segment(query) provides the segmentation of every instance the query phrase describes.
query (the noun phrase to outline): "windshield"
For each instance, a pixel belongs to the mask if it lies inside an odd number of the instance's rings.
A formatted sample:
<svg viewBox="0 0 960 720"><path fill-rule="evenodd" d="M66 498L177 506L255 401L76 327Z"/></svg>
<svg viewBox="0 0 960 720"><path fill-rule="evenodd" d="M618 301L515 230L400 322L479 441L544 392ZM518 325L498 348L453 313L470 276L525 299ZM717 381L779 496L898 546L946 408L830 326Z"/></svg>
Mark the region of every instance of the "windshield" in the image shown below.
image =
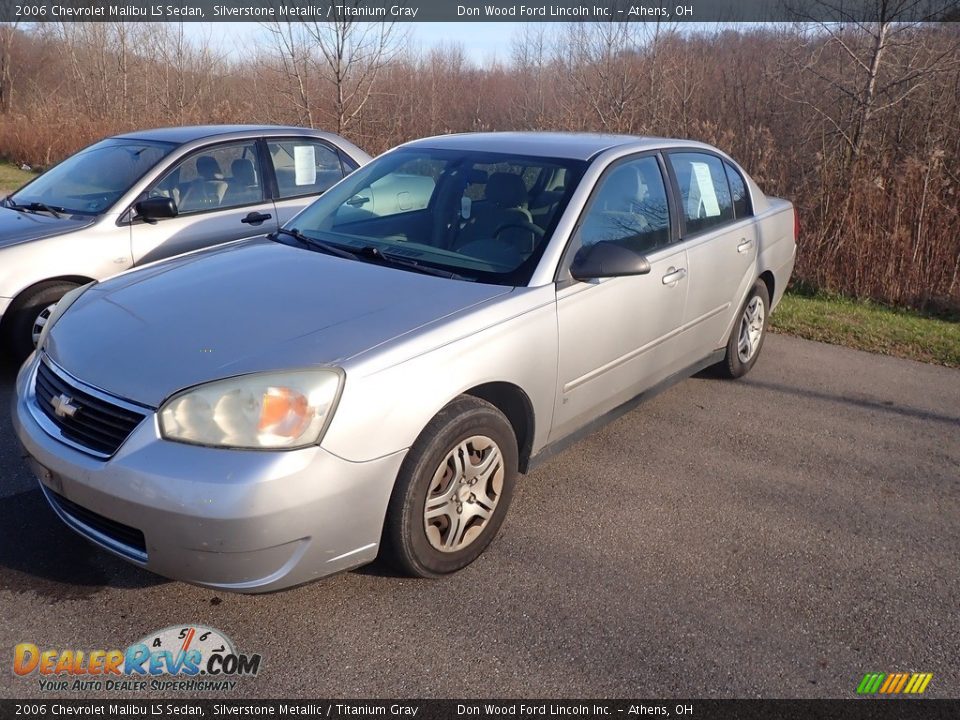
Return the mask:
<svg viewBox="0 0 960 720"><path fill-rule="evenodd" d="M348 176L287 225L311 238L354 251L376 249L385 257L413 261L417 265L444 269L468 280L515 286L527 283L587 163L581 161L480 152L411 148L391 152Z"/></svg>
<svg viewBox="0 0 960 720"><path fill-rule="evenodd" d="M9 198L19 205L39 203L74 214L97 215L108 209L143 175L177 146L173 143L133 140L108 139L95 144L75 154L41 175Z"/></svg>

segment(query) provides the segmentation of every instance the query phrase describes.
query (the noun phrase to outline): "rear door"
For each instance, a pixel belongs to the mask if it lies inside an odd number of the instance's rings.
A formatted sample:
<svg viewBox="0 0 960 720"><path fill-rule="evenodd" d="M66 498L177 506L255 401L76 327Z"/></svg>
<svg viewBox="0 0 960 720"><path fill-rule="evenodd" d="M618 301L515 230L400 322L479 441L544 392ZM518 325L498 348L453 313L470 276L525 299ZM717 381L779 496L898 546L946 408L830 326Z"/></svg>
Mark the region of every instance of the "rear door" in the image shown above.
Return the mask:
<svg viewBox="0 0 960 720"><path fill-rule="evenodd" d="M267 157L275 186L275 211L278 222L281 226L355 168L355 164L344 156L333 146L317 138L303 137L281 138L267 137L266 142Z"/></svg>
<svg viewBox="0 0 960 720"><path fill-rule="evenodd" d="M572 237L558 280L557 309L559 344L558 384L551 440L559 439L626 401L670 374L676 338L684 313L687 290L685 251L673 242L675 238L663 164L657 154L642 154L617 161L602 175ZM646 256L652 269L647 275L578 282L569 277L569 264L579 247L602 241L623 244Z"/></svg>
<svg viewBox="0 0 960 720"><path fill-rule="evenodd" d="M148 222L134 216L131 223L131 244L134 263L138 265L208 246L268 233L277 229L274 207L265 184L257 138L212 145L195 151L176 163L144 193L146 197L171 197L179 208L177 217Z"/></svg>
<svg viewBox="0 0 960 720"><path fill-rule="evenodd" d="M725 345L730 325L743 297L756 278L757 245L756 230L751 214L745 185L738 171L718 155L699 151L678 150L666 153L680 212L681 242L686 251L689 277L689 287L683 321L684 331L678 347L678 364L691 364Z"/></svg>

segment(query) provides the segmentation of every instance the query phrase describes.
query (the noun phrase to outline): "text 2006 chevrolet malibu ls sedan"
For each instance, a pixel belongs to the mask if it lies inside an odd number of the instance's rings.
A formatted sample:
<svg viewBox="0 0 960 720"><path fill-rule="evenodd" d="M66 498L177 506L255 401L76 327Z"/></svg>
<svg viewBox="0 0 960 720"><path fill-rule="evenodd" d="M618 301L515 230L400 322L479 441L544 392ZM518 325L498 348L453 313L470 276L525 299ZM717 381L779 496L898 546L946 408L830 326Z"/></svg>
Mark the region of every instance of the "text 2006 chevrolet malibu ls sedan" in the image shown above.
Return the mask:
<svg viewBox="0 0 960 720"><path fill-rule="evenodd" d="M52 508L66 524L95 543L159 574L212 587L249 592L278 589L370 562L382 551L413 576L439 576L465 567L483 551L503 522L518 473L629 402L710 365L731 378L749 372L761 349L770 312L780 298L793 268L797 223L791 203L767 197L734 161L710 146L686 141L597 135L479 134L421 139L393 150L347 177L275 234L152 265L72 292L57 306L37 352L18 375L15 425Z"/></svg>

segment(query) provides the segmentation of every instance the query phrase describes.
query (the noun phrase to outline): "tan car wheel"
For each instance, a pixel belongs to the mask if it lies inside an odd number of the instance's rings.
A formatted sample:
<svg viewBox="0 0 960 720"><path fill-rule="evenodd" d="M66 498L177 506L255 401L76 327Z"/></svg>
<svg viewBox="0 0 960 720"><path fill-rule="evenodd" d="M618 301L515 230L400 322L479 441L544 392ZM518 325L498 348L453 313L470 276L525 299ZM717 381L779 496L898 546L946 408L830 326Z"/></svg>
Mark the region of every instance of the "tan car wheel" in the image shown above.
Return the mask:
<svg viewBox="0 0 960 720"><path fill-rule="evenodd" d="M26 291L14 302L9 313L9 318L4 317L4 330L11 354L16 362L24 360L35 348L43 328L60 299L68 292L78 286L74 283L59 281L50 281L38 285Z"/></svg>

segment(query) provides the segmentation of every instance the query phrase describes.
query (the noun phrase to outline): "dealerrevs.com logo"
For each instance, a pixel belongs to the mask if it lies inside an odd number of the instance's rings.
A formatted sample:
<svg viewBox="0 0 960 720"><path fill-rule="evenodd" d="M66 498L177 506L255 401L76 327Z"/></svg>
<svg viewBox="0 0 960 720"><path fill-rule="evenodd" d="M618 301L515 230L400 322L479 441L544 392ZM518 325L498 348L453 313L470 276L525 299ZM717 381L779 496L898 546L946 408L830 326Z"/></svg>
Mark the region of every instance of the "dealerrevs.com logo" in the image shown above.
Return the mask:
<svg viewBox="0 0 960 720"><path fill-rule="evenodd" d="M234 689L241 677L257 676L261 665L261 655L238 653L229 637L216 629L199 625L169 627L148 635L124 649L45 649L27 641L14 647L13 670L16 675L24 677L37 677L40 690L46 692L62 691L133 692L146 691L226 691Z"/></svg>

